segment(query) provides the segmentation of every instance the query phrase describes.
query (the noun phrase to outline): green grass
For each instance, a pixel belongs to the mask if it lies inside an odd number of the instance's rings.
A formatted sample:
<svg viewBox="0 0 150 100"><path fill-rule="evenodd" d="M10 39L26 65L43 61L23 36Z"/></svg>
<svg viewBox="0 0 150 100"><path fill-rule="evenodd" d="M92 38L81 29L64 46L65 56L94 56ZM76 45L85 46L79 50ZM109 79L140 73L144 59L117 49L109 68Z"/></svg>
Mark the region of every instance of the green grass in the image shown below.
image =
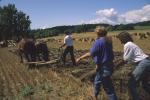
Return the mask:
<svg viewBox="0 0 150 100"><path fill-rule="evenodd" d="M150 29L150 26L135 26L134 28L137 30L145 30Z"/></svg>
<svg viewBox="0 0 150 100"><path fill-rule="evenodd" d="M26 86L24 87L23 87L21 91L21 95L24 97L32 95L34 92L32 87L30 86Z"/></svg>

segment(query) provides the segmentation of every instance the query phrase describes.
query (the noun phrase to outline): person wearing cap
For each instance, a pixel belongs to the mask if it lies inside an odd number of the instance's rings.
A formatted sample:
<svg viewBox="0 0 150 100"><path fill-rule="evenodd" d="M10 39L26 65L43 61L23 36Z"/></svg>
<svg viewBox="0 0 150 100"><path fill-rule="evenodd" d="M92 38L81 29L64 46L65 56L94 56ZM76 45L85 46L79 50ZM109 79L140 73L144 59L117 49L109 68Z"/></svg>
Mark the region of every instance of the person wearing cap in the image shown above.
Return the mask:
<svg viewBox="0 0 150 100"><path fill-rule="evenodd" d="M146 55L140 47L134 43L133 44L133 40L131 36L128 32L125 31L120 33L119 32L118 37L119 39L124 46L124 53L123 58L125 61L134 65L134 71L133 69L130 75L129 82L128 80L129 90L130 91L132 98L132 100L141 100L137 92L136 86L137 88L137 83L142 82L143 89L149 93L150 95L150 84L148 83L148 79L150 76L150 60L148 55Z"/></svg>
<svg viewBox="0 0 150 100"><path fill-rule="evenodd" d="M61 48L65 46L66 46L65 50L64 51L62 59L65 66L66 62L66 56L69 52L71 56L71 58L73 65L76 65L74 54L73 40L71 36L71 33L69 32L65 32L66 35L64 39L64 44L59 48Z"/></svg>
<svg viewBox="0 0 150 100"><path fill-rule="evenodd" d="M107 32L104 27L97 27L95 31L96 31L97 37L97 38L89 52L80 57L76 59L76 62L79 62L80 60L90 56L92 57L96 65L96 75L94 81L94 95L96 100L98 99L98 97L100 90L100 89L103 84L103 87L108 96L109 100L117 100L117 97L115 92L114 87L112 83L111 76L113 72L113 66L114 66L113 62L114 56L113 52L112 41L111 37L107 36Z"/></svg>

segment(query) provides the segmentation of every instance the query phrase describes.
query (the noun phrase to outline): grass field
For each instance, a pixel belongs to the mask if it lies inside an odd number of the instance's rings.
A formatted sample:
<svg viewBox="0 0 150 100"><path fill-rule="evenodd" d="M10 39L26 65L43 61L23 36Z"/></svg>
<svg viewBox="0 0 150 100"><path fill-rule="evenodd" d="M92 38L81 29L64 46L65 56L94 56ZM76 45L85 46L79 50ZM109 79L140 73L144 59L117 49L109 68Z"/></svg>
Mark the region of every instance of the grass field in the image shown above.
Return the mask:
<svg viewBox="0 0 150 100"><path fill-rule="evenodd" d="M145 52L149 53L150 51L149 40L150 42L150 37L149 37L145 39L138 39L137 37L133 36L135 43L137 43L140 47L144 49ZM75 41L74 44L75 49L80 50L89 50L91 47L93 43L94 42L83 42ZM85 38L87 37L92 38L96 38L96 34L93 32L86 32L88 33L83 33L79 34L75 33L71 36L76 39L79 38ZM60 36L52 37L49 39L53 38L57 40L60 39L62 40L62 42L48 42L48 46L51 48L56 48L61 47L59 46L63 44L63 39L65 36L63 35ZM123 49L123 47L118 39L113 37L113 45L114 51L122 51ZM133 30L127 31L132 34L133 33L143 33L150 32L150 29L146 29L148 30ZM112 32L108 32L108 35L116 35L120 32L122 31L114 31ZM44 39L48 39L50 38L46 38Z"/></svg>
<svg viewBox="0 0 150 100"><path fill-rule="evenodd" d="M145 30L150 29L150 26L136 26L133 28L140 30Z"/></svg>
<svg viewBox="0 0 150 100"><path fill-rule="evenodd" d="M36 68L32 69L29 69L27 65L19 63L19 59L17 55L15 53L9 52L9 49L15 49L13 48L0 48L0 100L94 100L92 96L93 96L93 92L92 83L89 81L92 80L92 76L90 76L82 82L78 79L85 73L87 73L95 68L95 66L92 60L90 59L84 60L75 67L73 67L71 62L69 58L67 58L68 60L67 66L63 66L60 64L53 64L45 66L40 66ZM128 74L131 70L132 69L131 65L121 63L122 59L122 52L123 46L122 46L117 38L113 37L113 45L115 53L115 58L114 62L116 67L114 73L112 77L116 92L119 99L120 100L131 100L130 97L127 86ZM75 56L77 57L88 51L91 46L94 42L86 42L76 41L74 42L75 52ZM56 59L60 53L57 48L64 42L60 41L62 42L56 42L58 41L50 42L50 41L47 43L50 50L50 59ZM138 39L137 37L133 37L136 44L137 43L146 53L150 54L150 47L149 45L150 37L149 37L145 39ZM81 34L73 34L73 38L77 39L80 38L85 38L89 37L92 38L96 38L96 37L95 33L83 33ZM141 88L139 88L140 96L141 96L143 100L149 100L150 96L144 92ZM103 89L102 88L101 96L101 100L107 100L106 94L105 93ZM58 39L62 39L63 41L64 35L60 36L48 38L45 38L45 40L54 38L58 40ZM138 32L145 32L150 31L150 30L137 30L135 31L130 31L131 33ZM116 31L118 32L109 32L108 34L113 36L114 35L120 32Z"/></svg>

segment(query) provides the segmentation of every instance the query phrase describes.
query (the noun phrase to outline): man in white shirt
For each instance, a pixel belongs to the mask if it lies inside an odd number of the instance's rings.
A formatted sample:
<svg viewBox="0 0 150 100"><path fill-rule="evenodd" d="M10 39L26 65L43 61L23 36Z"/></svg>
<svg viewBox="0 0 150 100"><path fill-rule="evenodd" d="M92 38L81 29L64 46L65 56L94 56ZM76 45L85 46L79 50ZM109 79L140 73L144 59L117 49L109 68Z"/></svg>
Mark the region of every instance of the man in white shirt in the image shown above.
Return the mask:
<svg viewBox="0 0 150 100"><path fill-rule="evenodd" d="M140 100L140 98L138 94L136 89L137 83L142 82L142 85L145 91L149 93L150 93L150 84L148 83L148 79L150 76L150 60L148 56L148 55L145 54L141 48L140 50L140 47L133 43L133 39L132 38L128 32L121 32L118 36L118 37L122 44L124 44L124 54L123 56L124 60L135 65L135 68L132 72L128 83L129 85L129 89L132 96L132 99L135 100Z"/></svg>
<svg viewBox="0 0 150 100"><path fill-rule="evenodd" d="M71 36L71 33L67 32L65 32L66 35L64 39L64 43L60 48L64 47L65 45L66 47L64 51L62 59L65 66L66 60L66 56L69 52L71 56L71 58L73 65L76 65L74 54L73 40Z"/></svg>

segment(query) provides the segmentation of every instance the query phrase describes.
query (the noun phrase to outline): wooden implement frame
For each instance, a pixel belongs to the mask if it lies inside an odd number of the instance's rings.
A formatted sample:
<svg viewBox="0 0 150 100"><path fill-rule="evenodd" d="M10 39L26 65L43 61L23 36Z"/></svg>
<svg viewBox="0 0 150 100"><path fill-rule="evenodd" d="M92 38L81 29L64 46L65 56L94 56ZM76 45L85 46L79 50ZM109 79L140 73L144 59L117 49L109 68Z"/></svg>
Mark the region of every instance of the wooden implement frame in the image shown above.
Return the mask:
<svg viewBox="0 0 150 100"><path fill-rule="evenodd" d="M33 62L26 62L24 63L29 65L32 64L40 65L53 64L58 62L59 60L60 59L55 59L53 60L48 61L44 62L46 61Z"/></svg>
<svg viewBox="0 0 150 100"><path fill-rule="evenodd" d="M90 71L91 72L86 73L79 77L80 80L82 81L86 78L90 76L91 76L96 73L96 70L94 69Z"/></svg>

